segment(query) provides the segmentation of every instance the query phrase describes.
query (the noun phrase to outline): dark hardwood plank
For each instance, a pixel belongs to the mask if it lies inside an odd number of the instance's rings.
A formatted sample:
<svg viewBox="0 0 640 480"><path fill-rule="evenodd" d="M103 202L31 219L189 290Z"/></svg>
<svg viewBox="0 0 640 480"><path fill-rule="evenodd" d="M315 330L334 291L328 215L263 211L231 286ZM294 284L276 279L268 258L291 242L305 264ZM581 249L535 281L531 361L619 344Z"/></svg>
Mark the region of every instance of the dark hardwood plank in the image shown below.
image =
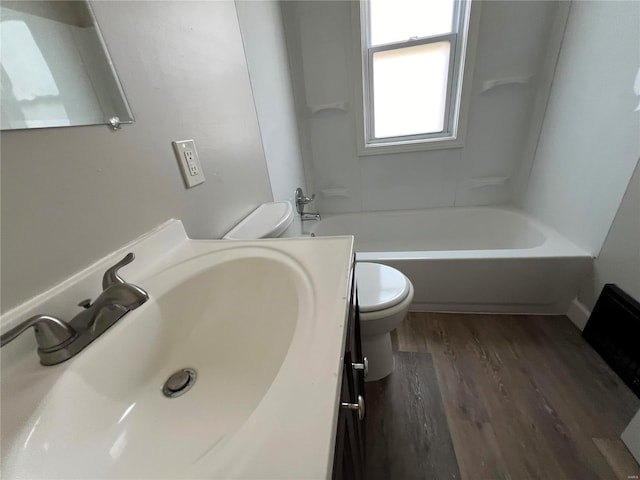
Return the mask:
<svg viewBox="0 0 640 480"><path fill-rule="evenodd" d="M546 462L554 462L558 468L557 472L549 471L550 475L565 478L612 478L614 474L605 459L599 453L587 435L575 428L574 418L576 411L570 416L562 416L555 400L569 398L577 392L565 390L557 399L557 393L568 384L555 381L554 375L558 372L567 372L553 355L553 351L541 356L538 348L529 349L526 356L517 350L521 344L527 344L531 333L526 330L537 322L529 318L505 316L494 321L484 322L477 330L478 341L492 366L503 374L517 408L522 430L520 436L528 436L535 442L541 442L550 447L539 453L538 460ZM497 409L494 415L504 414Z"/></svg>
<svg viewBox="0 0 640 480"><path fill-rule="evenodd" d="M397 329L392 332L392 343L394 350L398 351L413 352L428 352L427 337L424 333L425 324L421 313L409 312L404 320Z"/></svg>
<svg viewBox="0 0 640 480"><path fill-rule="evenodd" d="M532 321L523 322L520 326L527 330L530 337L536 339L548 329L549 336L543 335L534 348L530 348L528 352L529 364L522 368L529 374L529 380L550 418L556 419L562 426L561 437L557 438L551 434L547 436L557 449L557 455L561 456L571 449L570 461L563 464L568 468L574 465L574 470L582 465L586 466L600 478L618 478L611 465L592 439L595 435L616 439L636 409L638 404L635 398L636 408L630 408L628 415L624 413L626 404L631 400L619 385L614 388L604 389L598 388L598 382L594 377L599 374L590 367L590 363L596 360L590 347L582 348L584 343L576 330L570 332L572 336L571 340L574 345L556 343L560 337L559 330L564 328L565 322L549 323L551 319L539 318ZM606 368L599 373L612 379L611 386L615 385L615 374ZM574 354L581 350L582 358ZM569 350L575 350L567 356Z"/></svg>
<svg viewBox="0 0 640 480"><path fill-rule="evenodd" d="M640 405L638 400L581 337L579 332L565 317L490 315L429 314L412 314L398 338L398 348L411 348L424 342L420 339L406 339L412 335L426 336L427 347L433 356L462 478L618 478L619 464L627 465L628 459L617 456L610 458L616 451L607 440L618 441L619 434Z"/></svg>
<svg viewBox="0 0 640 480"><path fill-rule="evenodd" d="M389 377L379 381L366 384L367 401L366 436L367 443L366 476L367 480L459 479L460 475L453 447L431 356L424 353L395 353L396 368Z"/></svg>
<svg viewBox="0 0 640 480"><path fill-rule="evenodd" d="M434 459L441 455L457 464L462 479L597 479L632 478L640 473L640 468L619 439L620 434L640 406L640 401L582 338L577 328L564 316L411 313L391 337L394 349L405 353L397 353L399 367L389 379L369 385L368 478L377 479L447 478L453 467L447 465L446 472L438 471ZM426 399L421 383L436 376L438 384L427 387L430 392L440 390L442 402ZM433 407L445 412L448 428L425 428L424 425L441 424L443 419L428 419ZM432 450L441 435L447 445L453 445L455 455L452 460L446 449L436 455ZM430 358L429 364L417 360L422 357ZM424 453L434 455L425 461Z"/></svg>
<svg viewBox="0 0 640 480"><path fill-rule="evenodd" d="M588 405L598 412L604 421L600 422L610 436L619 437L631 418L637 410L640 402L635 395L581 336L579 331L569 320L554 322L548 317L538 317L534 323L529 322L525 323L530 329L542 336L543 342L548 348L554 352L557 363L564 366L563 371L566 371L572 380L571 384L578 394L589 397L591 400Z"/></svg>
<svg viewBox="0 0 640 480"><path fill-rule="evenodd" d="M521 405L522 399L518 396L508 372L497 358L490 356L486 348L479 339L478 332L484 328L483 317L474 315L454 321L448 316L432 315L429 324L429 345L438 371L451 430L464 433L452 435L463 478L478 478L478 471L490 478L541 479L566 478L560 464L553 456L549 445L542 439L539 431L531 427L536 424L524 414ZM497 440L493 450L487 452L493 473L484 471L485 465L478 465L475 459L477 445L486 442L483 429L470 430L467 423L479 420L470 416L470 412L483 412L482 423L489 424ZM469 384L473 384L474 390L471 395L464 391Z"/></svg>

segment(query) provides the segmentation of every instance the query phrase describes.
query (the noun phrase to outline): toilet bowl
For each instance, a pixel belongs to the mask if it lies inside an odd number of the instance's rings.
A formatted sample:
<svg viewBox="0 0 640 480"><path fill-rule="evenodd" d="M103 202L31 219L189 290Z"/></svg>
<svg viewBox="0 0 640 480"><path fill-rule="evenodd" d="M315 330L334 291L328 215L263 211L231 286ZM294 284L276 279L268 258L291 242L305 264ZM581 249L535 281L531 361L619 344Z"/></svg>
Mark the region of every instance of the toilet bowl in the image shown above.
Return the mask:
<svg viewBox="0 0 640 480"><path fill-rule="evenodd" d="M361 263L357 262L355 268L356 281L360 313L362 346L363 354L368 359L368 373L365 381L374 381L385 377L393 371L394 363L390 336L390 332L397 327L404 318L413 299L414 289L409 279L399 271L389 266L373 263ZM277 237L283 233L292 222L293 216L293 208L289 202L272 202L262 204L225 235L222 239L235 240L246 240Z"/></svg>
<svg viewBox="0 0 640 480"><path fill-rule="evenodd" d="M373 263L356 263L356 283L358 291L358 299L360 311L361 331L363 355L368 358L368 374L365 381L373 381L381 379L390 374L394 368L394 362L390 334L401 322L405 317L413 299L414 291L413 285L407 277L399 271L389 266Z"/></svg>

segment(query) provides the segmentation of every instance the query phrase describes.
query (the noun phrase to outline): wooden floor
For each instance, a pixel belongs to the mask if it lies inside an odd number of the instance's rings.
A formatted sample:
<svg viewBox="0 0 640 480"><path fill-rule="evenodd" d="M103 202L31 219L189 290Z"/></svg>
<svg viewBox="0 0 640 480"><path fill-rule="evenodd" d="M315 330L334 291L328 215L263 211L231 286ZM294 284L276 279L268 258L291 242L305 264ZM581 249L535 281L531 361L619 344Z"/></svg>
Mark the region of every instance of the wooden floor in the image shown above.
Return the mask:
<svg viewBox="0 0 640 480"><path fill-rule="evenodd" d="M456 479L638 479L640 468L618 437L640 406L640 401L618 378L582 338L573 324L566 317L412 313L392 335L397 369L387 379L367 384L367 480Z"/></svg>

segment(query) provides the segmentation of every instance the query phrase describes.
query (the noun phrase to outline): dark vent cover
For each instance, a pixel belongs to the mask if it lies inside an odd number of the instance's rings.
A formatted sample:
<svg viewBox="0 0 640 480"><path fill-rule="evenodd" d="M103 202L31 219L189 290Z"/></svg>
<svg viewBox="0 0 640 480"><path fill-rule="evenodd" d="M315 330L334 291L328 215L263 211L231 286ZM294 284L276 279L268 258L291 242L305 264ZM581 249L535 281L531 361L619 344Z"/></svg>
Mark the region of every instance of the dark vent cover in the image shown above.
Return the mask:
<svg viewBox="0 0 640 480"><path fill-rule="evenodd" d="M582 335L603 358L637 396L640 397L640 303L627 294L614 284L605 284L584 330Z"/></svg>

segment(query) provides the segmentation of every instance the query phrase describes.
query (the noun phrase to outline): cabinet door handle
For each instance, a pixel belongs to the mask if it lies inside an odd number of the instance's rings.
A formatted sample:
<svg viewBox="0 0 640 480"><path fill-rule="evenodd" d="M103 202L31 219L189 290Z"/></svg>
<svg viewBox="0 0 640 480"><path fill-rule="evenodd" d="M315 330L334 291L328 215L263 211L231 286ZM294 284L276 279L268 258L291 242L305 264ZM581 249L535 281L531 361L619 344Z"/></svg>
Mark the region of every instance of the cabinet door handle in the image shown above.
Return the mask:
<svg viewBox="0 0 640 480"><path fill-rule="evenodd" d="M357 410L359 420L363 421L365 414L365 403L364 399L362 395L358 395L358 403L341 403L341 407L346 409L353 410Z"/></svg>
<svg viewBox="0 0 640 480"><path fill-rule="evenodd" d="M359 370L363 371L364 375L364 378L367 378L368 374L368 360L366 356L363 357L363 362L361 363L352 363L352 368L357 371Z"/></svg>

